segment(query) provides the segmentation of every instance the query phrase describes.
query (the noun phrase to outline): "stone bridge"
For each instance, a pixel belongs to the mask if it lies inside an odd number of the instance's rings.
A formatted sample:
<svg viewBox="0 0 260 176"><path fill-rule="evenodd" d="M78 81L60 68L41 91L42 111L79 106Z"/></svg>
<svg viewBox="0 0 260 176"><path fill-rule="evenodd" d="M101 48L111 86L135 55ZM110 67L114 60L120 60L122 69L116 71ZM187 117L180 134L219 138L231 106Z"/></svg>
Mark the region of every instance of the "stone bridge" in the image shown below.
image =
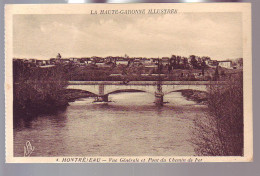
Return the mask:
<svg viewBox="0 0 260 176"><path fill-rule="evenodd" d="M108 95L119 91L124 91L126 92L131 90L142 91L149 93L154 94L156 99L155 102L159 104L163 103L163 96L169 93L176 91L188 89L203 91L207 91L208 90L208 86L213 85L221 85L225 84L225 82L217 81L160 81L162 82L154 81L133 81L126 83L121 82L123 81L69 81L67 88L67 89L71 89L82 90L90 92L96 95L97 95L99 101L108 101Z"/></svg>
<svg viewBox="0 0 260 176"><path fill-rule="evenodd" d="M169 93L176 91L188 89L203 91L208 91L208 87L211 85L223 85L226 83L222 81L160 81L162 82L154 81L133 81L126 83L125 83L121 81L69 81L67 88L67 89L71 89L82 90L93 93L97 96L97 101L108 101L108 95L119 91L124 91L124 92L136 90L137 91L142 91L156 95L155 96L155 103L160 104L164 103L163 102L163 96Z"/></svg>

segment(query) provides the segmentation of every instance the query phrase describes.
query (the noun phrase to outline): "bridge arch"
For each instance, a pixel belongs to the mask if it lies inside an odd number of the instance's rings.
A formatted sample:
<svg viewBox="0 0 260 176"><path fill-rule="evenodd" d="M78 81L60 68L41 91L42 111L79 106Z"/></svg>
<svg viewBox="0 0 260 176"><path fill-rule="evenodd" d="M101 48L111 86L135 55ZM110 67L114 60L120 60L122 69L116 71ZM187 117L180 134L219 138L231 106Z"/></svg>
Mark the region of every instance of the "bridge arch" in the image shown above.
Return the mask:
<svg viewBox="0 0 260 176"><path fill-rule="evenodd" d="M108 92L106 95L114 94L119 93L125 93L138 92L142 92L152 94L151 92L147 92L143 90L133 89L117 89L119 90L115 90L111 92Z"/></svg>
<svg viewBox="0 0 260 176"><path fill-rule="evenodd" d="M173 92L176 92L184 90L194 90L206 92L208 91L207 85L163 85L163 91L164 95L166 95Z"/></svg>
<svg viewBox="0 0 260 176"><path fill-rule="evenodd" d="M73 85L69 85L65 88L68 89L81 90L95 94L95 95L99 95L99 85L81 85L77 84L79 85L75 85L71 84Z"/></svg>
<svg viewBox="0 0 260 176"><path fill-rule="evenodd" d="M118 91L120 92L121 91L130 92L135 91L146 92L152 94L154 94L156 90L156 86L149 85L145 86L141 85L105 85L103 90L102 95L106 95L114 93ZM81 90L88 92L89 92L98 96L101 95L100 90L100 89L99 85L68 85L66 88L66 89Z"/></svg>
<svg viewBox="0 0 260 176"><path fill-rule="evenodd" d="M89 94L98 95L90 91L81 89L78 89L74 88L76 89L65 88L68 90L74 90L75 92L78 91L86 93L91 93Z"/></svg>
<svg viewBox="0 0 260 176"><path fill-rule="evenodd" d="M156 91L156 87L151 85L143 86L145 85L106 85L104 89L104 94L110 94L117 91L131 90L129 91L133 90L145 92L152 94Z"/></svg>

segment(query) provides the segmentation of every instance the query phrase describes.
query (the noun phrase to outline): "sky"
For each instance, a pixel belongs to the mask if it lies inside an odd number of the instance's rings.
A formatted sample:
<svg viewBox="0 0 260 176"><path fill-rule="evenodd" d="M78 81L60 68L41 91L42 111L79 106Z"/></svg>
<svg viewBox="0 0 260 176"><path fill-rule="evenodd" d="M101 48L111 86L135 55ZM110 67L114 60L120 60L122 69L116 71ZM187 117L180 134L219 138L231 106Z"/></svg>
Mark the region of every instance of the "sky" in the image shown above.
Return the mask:
<svg viewBox="0 0 260 176"><path fill-rule="evenodd" d="M215 13L200 13L188 13L161 15L93 15L83 14L63 15L29 14L14 15L13 28L13 47L14 57L23 58L27 58L48 59L54 57L59 53L65 58L67 57L116 56L123 56L126 54L131 57L169 57L174 54L184 56L194 55L201 56L208 56L213 59L222 60L242 57L243 46L242 39L242 17L240 13L225 13L221 12Z"/></svg>

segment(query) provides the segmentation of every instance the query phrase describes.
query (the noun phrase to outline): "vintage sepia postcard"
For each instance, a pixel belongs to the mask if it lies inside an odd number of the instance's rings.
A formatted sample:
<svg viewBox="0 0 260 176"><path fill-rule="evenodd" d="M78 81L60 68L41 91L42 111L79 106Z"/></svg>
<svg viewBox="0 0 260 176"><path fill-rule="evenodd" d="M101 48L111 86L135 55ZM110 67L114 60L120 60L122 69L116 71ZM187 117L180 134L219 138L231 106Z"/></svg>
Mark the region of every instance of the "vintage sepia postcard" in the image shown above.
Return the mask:
<svg viewBox="0 0 260 176"><path fill-rule="evenodd" d="M251 32L251 3L200 3L160 4L122 4L20 5L5 5L5 57L6 137L6 163L182 163L205 162L253 162L252 79Z"/></svg>

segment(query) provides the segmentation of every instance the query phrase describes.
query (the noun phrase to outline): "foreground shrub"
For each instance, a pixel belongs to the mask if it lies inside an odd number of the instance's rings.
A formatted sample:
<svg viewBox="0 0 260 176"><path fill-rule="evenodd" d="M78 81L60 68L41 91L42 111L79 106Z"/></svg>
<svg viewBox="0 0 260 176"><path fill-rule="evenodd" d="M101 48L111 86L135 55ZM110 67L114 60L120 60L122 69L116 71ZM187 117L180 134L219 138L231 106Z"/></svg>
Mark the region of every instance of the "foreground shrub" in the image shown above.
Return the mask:
<svg viewBox="0 0 260 176"><path fill-rule="evenodd" d="M14 75L13 100L14 116L15 119L17 116L21 117L25 114L35 114L44 112L48 112L58 107L67 105L67 101L62 97L62 91L64 91L66 84L66 80L64 76L64 72L63 67L59 66L47 68L29 67L21 63L14 63L13 67Z"/></svg>
<svg viewBox="0 0 260 176"><path fill-rule="evenodd" d="M243 154L243 116L243 79L242 74L239 74L232 76L227 85L219 86L211 86L209 89L208 105L209 109L209 113L202 117L196 117L194 120L195 128L193 131L195 137L191 140L195 145L195 151L197 155L214 156L242 156Z"/></svg>

